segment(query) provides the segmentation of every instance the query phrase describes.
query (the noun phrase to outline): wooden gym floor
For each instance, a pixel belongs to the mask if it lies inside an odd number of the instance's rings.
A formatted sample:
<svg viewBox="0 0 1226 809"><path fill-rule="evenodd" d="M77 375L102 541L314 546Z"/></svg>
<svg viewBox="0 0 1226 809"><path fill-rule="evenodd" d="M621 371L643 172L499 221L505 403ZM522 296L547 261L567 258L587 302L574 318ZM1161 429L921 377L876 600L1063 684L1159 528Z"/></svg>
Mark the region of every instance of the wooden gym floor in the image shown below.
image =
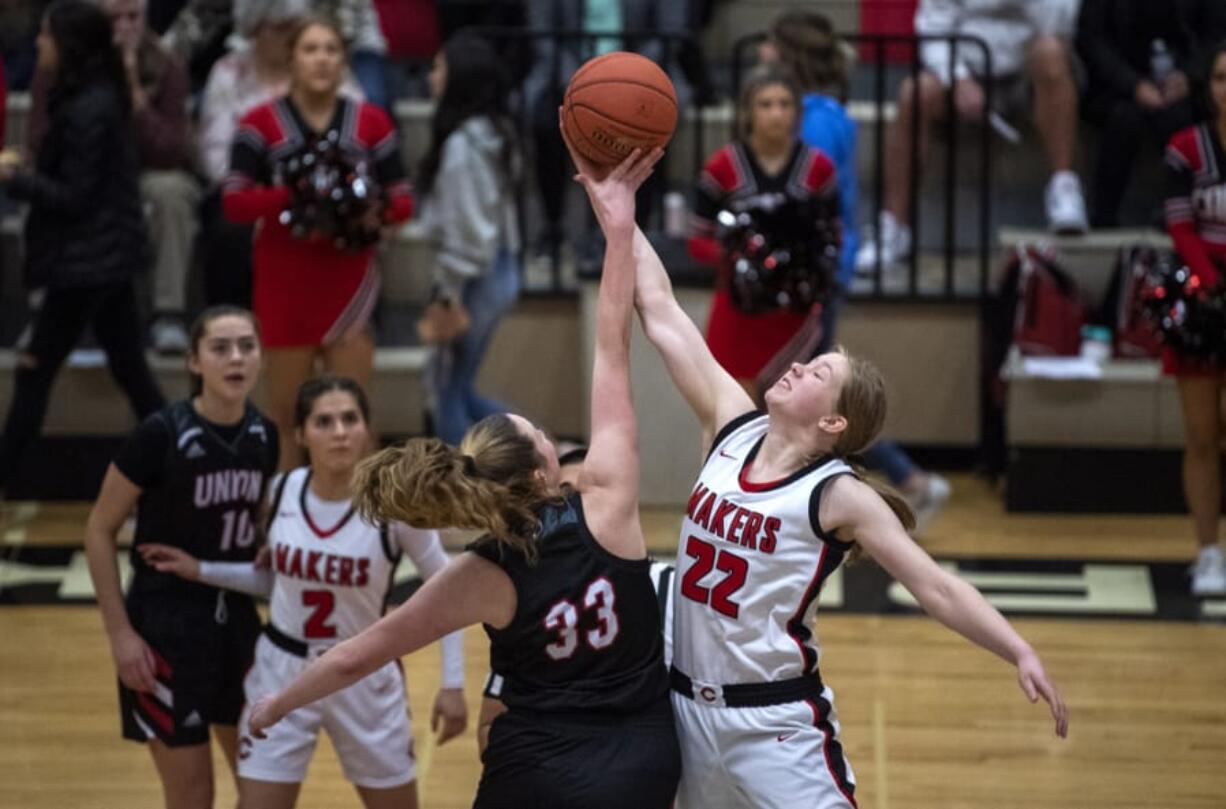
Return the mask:
<svg viewBox="0 0 1226 809"><path fill-rule="evenodd" d="M823 676L835 691L845 750L856 772L860 807L923 809L1089 809L1226 808L1226 601L1198 603L1186 599L1182 569L1194 552L1186 520L1178 517L1006 515L987 485L970 477L955 477L953 499L923 543L937 559L947 560L1006 609L1012 605L1014 623L1039 649L1072 708L1070 738L1056 739L1045 709L1025 702L1009 667L904 606L906 596L868 564L827 586L831 608L818 616ZM78 593L83 572L79 553L57 573L23 563L23 553L51 546L79 547L86 504L6 504L0 527L0 738L0 809L140 809L161 806L155 773L145 750L119 739L111 660L95 609L79 604L12 604L14 594L39 591L33 581L59 581L61 595ZM406 660L418 755L421 805L427 809L469 807L480 770L472 731L438 749L425 727L438 676L438 653L431 647ZM322 742L298 804L305 809L360 806L326 741ZM469 703L474 719L486 665L485 635L473 627L466 634ZM643 515L652 546L663 556L674 553L677 513L654 512ZM227 776L218 778L217 807L233 806L234 787Z"/></svg>

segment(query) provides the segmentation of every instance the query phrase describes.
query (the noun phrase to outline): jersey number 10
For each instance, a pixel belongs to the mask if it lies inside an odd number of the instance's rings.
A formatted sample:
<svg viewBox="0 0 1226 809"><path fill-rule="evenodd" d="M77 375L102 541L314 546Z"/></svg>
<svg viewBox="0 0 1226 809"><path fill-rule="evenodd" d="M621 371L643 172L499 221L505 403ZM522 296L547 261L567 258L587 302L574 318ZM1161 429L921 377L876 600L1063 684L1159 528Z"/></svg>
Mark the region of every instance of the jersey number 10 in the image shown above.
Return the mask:
<svg viewBox="0 0 1226 809"><path fill-rule="evenodd" d="M598 627L584 632L584 639L593 650L598 651L608 647L613 643L621 628L615 608L615 592L612 584L607 578L599 577L589 584L582 599L585 611L595 611ZM556 633L556 640L545 647L546 654L555 661L569 659L575 652L579 643L579 611L573 603L564 599L554 604L547 613L544 622L544 629Z"/></svg>
<svg viewBox="0 0 1226 809"><path fill-rule="evenodd" d="M249 510L244 508L225 512L222 516L223 526L221 544L221 551L226 552L233 548L246 548L251 546L255 539L255 526L251 519Z"/></svg>

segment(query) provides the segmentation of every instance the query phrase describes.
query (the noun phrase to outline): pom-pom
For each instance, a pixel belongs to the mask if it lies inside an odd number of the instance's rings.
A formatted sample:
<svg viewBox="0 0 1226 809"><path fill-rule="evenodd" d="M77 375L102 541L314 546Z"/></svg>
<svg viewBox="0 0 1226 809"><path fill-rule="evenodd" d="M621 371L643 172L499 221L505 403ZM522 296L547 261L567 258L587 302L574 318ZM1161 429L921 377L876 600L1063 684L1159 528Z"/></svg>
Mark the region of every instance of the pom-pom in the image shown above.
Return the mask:
<svg viewBox="0 0 1226 809"><path fill-rule="evenodd" d="M1221 283L1208 287L1174 256L1164 256L1158 260L1146 276L1141 298L1142 313L1155 327L1163 343L1185 356L1212 361L1226 360L1226 291Z"/></svg>
<svg viewBox="0 0 1226 809"><path fill-rule="evenodd" d="M365 159L355 159L340 146L340 133L334 129L305 142L301 148L284 158L276 168L274 180L291 190L291 203L277 218L288 229L295 238L324 240L343 251L362 250L377 242L380 236L381 212L385 204L385 198Z"/></svg>

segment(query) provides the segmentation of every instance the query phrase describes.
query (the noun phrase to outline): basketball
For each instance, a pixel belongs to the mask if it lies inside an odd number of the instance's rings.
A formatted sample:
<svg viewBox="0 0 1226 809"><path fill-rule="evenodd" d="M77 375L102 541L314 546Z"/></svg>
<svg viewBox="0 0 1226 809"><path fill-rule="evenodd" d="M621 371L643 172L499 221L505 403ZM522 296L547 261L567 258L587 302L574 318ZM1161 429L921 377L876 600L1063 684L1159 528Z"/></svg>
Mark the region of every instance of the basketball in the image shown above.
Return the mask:
<svg viewBox="0 0 1226 809"><path fill-rule="evenodd" d="M635 147L647 150L667 144L675 129L677 118L677 103L674 87L665 72L652 61L638 54L626 52L613 52L588 60L572 77L564 96L562 120L567 137L580 153L597 164L606 166L619 164Z"/></svg>

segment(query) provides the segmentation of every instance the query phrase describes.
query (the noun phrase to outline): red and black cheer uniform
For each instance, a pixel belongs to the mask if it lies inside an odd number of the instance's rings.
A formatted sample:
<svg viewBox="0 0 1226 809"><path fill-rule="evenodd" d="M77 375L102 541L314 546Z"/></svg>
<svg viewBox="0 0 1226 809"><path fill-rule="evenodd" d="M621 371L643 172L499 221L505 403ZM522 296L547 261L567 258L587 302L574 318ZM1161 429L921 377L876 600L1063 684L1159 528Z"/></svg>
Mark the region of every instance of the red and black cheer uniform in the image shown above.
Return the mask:
<svg viewBox="0 0 1226 809"><path fill-rule="evenodd" d="M264 344L273 348L328 345L366 324L379 295L379 277L373 265L374 248L344 252L321 238L296 238L277 217L292 202L289 188L273 185L276 166L305 146L316 135L287 96L253 109L241 120L232 149L231 170L224 183L223 204L226 216L234 222L258 222L253 247L253 310L261 322ZM374 177L389 197L383 220L390 224L408 219L414 210L411 191L398 150L397 134L387 113L373 105L338 98L335 113L325 132L338 132L340 148L354 161L368 161Z"/></svg>
<svg viewBox="0 0 1226 809"><path fill-rule="evenodd" d="M114 467L140 489L131 561L134 574L125 602L133 630L149 645L156 658L156 687L152 693L138 693L119 684L123 737L137 741L156 739L172 747L207 743L211 724L236 725L243 703L243 679L252 662L261 624L252 598L154 570L136 550L150 541L175 546L201 560L237 562L254 560L259 544L259 522L268 487L280 455L277 428L250 404L237 425L218 425L201 418L188 399L156 412L140 424L114 460Z"/></svg>
<svg viewBox="0 0 1226 809"><path fill-rule="evenodd" d="M714 357L731 375L739 379L753 379L805 322L806 314L786 309L755 315L744 314L734 306L725 284L731 270L724 260L724 252L716 237L716 217L721 210L753 213L755 209L768 210L779 205L809 205L823 217L838 216L838 195L834 165L824 153L797 140L787 162L778 174L770 175L763 170L746 144L737 140L721 148L706 163L697 183L690 229L689 251L696 260L719 267L720 276L707 325L706 338ZM811 205L817 199L821 204Z"/></svg>
<svg viewBox="0 0 1226 809"><path fill-rule="evenodd" d="M681 763L664 663L659 603L650 573L651 561L619 558L602 547L586 525L581 495L573 490L563 500L537 509L540 525L534 561L487 538L472 544L468 549L502 568L514 584L517 600L515 618L503 629L484 626L490 641L490 668L501 676L498 696L509 709L493 722L474 809L518 809L529 805L541 809L671 809L679 780Z"/></svg>
<svg viewBox="0 0 1226 809"><path fill-rule="evenodd" d="M1165 203L1166 225L1179 256L1207 289L1222 282L1226 261L1226 154L1214 126L1201 124L1181 131L1170 139L1165 156L1169 185ZM1182 357L1169 348L1164 351L1164 372L1175 375L1221 374L1222 368L1205 361Z"/></svg>

